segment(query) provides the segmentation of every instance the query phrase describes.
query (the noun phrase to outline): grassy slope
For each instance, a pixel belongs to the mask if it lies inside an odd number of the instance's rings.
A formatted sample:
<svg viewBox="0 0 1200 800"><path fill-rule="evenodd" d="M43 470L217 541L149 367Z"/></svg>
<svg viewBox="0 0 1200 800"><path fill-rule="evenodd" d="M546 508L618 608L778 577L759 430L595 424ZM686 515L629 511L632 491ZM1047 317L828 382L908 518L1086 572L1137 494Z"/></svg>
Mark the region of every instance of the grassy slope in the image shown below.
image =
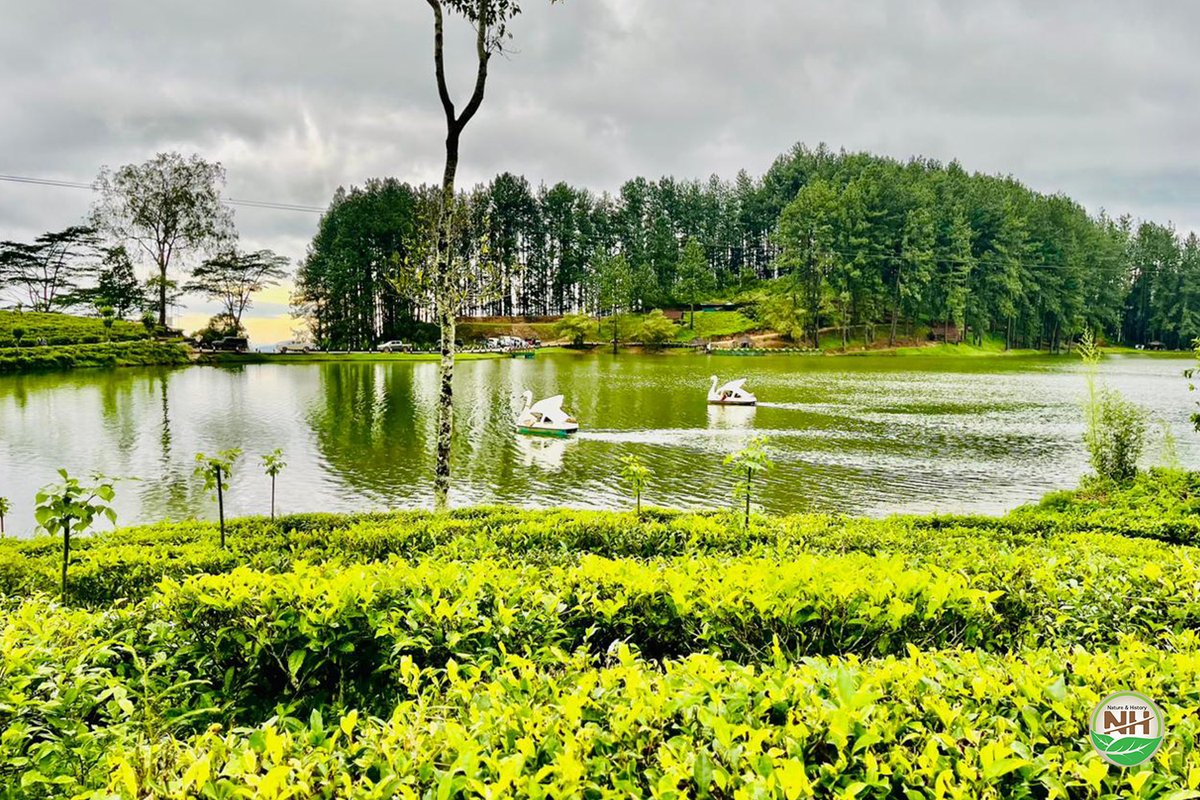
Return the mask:
<svg viewBox="0 0 1200 800"><path fill-rule="evenodd" d="M686 312L682 325L677 325L675 340L681 342L734 335L755 329L755 323L739 312L714 311L698 312L695 316L695 329L689 327ZM458 326L459 337L465 342L472 342L494 336L513 335L525 338L537 338L544 342L558 341L554 323L528 323L515 321L511 323L499 322L461 322ZM644 314L623 314L620 318L620 340L632 341L638 338ZM591 325L587 340L593 342L611 340L611 329L607 319Z"/></svg>
<svg viewBox="0 0 1200 800"><path fill-rule="evenodd" d="M689 327L690 315L685 312L682 325L676 336L677 341L687 342L697 339L711 339L732 336L757 329L757 323L738 311L708 311L696 313L694 328Z"/></svg>
<svg viewBox="0 0 1200 800"><path fill-rule="evenodd" d="M489 338L508 335L529 339L539 339L545 342L555 340L554 323L530 323L516 321L512 322L459 322L456 329L458 338L465 343L469 344Z"/></svg>
<svg viewBox="0 0 1200 800"><path fill-rule="evenodd" d="M105 341L105 330L99 318L77 316L59 313L45 313L0 311L0 349L16 345L11 332L14 327L22 327L25 331L22 341L23 346L31 346L44 337L49 345L60 346L101 343ZM139 323L116 320L111 332L111 341L126 341L148 338L144 327Z"/></svg>

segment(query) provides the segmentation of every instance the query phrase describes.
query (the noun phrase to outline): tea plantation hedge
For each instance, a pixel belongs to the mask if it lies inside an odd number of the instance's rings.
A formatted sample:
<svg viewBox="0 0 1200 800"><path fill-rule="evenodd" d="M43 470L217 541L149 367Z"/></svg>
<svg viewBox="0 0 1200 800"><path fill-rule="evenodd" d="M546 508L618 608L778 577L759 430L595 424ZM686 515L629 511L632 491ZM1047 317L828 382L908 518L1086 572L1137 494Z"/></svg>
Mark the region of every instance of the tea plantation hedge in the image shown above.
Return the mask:
<svg viewBox="0 0 1200 800"><path fill-rule="evenodd" d="M181 365L189 363L188 351L182 344L175 342L164 342L153 340L63 346L7 348L0 349L0 373L66 369L124 366Z"/></svg>
<svg viewBox="0 0 1200 800"><path fill-rule="evenodd" d="M20 344L24 347L32 347L42 339L51 347L101 343L107 341L119 342L146 339L149 335L142 324L125 320L114 320L111 330L106 331L100 318L58 313L0 311L0 348L16 347L18 343L15 331L21 330Z"/></svg>
<svg viewBox="0 0 1200 800"><path fill-rule="evenodd" d="M1092 486L998 518L912 517L872 520L819 516L760 518L746 531L727 515L654 511L645 515L485 508L434 514L309 515L236 521L223 551L211 524L184 521L123 530L78 542L66 602L57 596L59 544L49 538L0 542L0 798L289 797L1200 797L1200 637L1200 549L1192 546L1198 476L1155 472L1122 489ZM1102 696L1123 687L1145 692L1166 712L1168 737L1152 762L1126 771L1106 764L1086 743L1087 715Z"/></svg>

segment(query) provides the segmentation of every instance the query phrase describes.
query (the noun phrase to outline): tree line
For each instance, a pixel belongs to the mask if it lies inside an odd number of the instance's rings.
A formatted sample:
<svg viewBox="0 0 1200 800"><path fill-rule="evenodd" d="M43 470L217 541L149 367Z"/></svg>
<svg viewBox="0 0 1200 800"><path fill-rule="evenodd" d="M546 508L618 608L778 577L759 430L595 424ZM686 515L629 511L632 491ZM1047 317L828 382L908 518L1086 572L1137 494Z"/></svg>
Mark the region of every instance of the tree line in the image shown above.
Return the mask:
<svg viewBox="0 0 1200 800"><path fill-rule="evenodd" d="M1063 194L1038 194L1011 177L969 173L958 164L922 159L904 161L799 144L756 179L743 170L732 180L631 179L613 194L560 184L536 186L508 172L458 195L454 246L475 279L461 312L470 316L548 316L685 306L717 298L753 299L764 324L800 340L814 340L821 329L893 340L922 328L954 342L998 335L1010 346L1056 349L1087 328L1127 343L1185 346L1200 334L1200 251L1195 234L1183 238L1169 225L1091 214ZM355 348L409 334L433 318L431 293L415 290L395 278L423 257L440 202L439 189L382 178L335 194L297 274L296 307L320 340Z"/></svg>
<svg viewBox="0 0 1200 800"><path fill-rule="evenodd" d="M202 332L205 338L242 333L242 318L255 293L286 278L286 259L268 250L246 251L239 247L232 212L220 197L225 177L221 165L195 156L185 157L177 153L161 153L143 163L125 165L116 170L102 169L96 182L98 198L87 218L61 230L44 233L30 242L0 241L0 289L14 301L15 308L39 312L80 311L113 319L142 313L148 323L165 329L169 308L177 305L183 293L195 291L223 307ZM175 275L184 259L191 260L188 279L180 281ZM134 266L140 262L150 266L150 278L138 279Z"/></svg>

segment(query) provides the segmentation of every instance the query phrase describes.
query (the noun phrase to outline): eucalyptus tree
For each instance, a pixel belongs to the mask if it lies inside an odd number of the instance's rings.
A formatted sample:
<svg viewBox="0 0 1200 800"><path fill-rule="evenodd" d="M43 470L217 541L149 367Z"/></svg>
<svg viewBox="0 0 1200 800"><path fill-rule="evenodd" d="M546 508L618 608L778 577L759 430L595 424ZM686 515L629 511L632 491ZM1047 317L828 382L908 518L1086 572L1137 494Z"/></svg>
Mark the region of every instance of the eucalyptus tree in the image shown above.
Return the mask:
<svg viewBox="0 0 1200 800"><path fill-rule="evenodd" d="M119 243L134 247L152 262L157 274L154 287L158 296L158 323L165 326L171 283L169 272L181 257L198 252L215 252L234 235L232 213L220 197L226 173L220 164L207 161L195 154L187 158L176 152L161 153L140 164L129 164L114 170L104 167L96 180L100 197L92 211L93 225Z"/></svg>
<svg viewBox="0 0 1200 800"><path fill-rule="evenodd" d="M509 24L521 10L519 0L426 0L433 14L434 32L434 65L437 88L446 123L445 157L436 230L432 287L436 318L440 331L440 385L437 409L437 450L435 470L435 506L440 509L447 508L451 474L451 448L453 429L453 380L455 345L455 320L461 303L460 287L466 267L456 260L452 251L453 222L460 143L463 131L482 105L485 93L490 62L493 56L503 52L510 37ZM445 65L445 17L447 12L464 19L474 28L476 73L472 91L461 112L456 106L449 89Z"/></svg>

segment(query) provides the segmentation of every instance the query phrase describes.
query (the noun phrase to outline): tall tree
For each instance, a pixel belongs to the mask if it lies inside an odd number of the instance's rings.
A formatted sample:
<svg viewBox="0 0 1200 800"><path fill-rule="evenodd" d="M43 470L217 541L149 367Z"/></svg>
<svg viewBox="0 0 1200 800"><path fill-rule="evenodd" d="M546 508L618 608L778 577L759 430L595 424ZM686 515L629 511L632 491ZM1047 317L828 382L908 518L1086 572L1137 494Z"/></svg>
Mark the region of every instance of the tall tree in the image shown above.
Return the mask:
<svg viewBox="0 0 1200 800"><path fill-rule="evenodd" d="M689 305L689 327L694 329L694 319L695 305L715 290L715 282L701 246L695 239L690 239L684 247L677 270L677 296Z"/></svg>
<svg viewBox="0 0 1200 800"><path fill-rule="evenodd" d="M31 310L45 312L77 302L75 294L81 280L95 261L99 241L94 228L75 224L60 231L48 232L37 237L32 243L0 242L0 276L5 284L15 287L28 302Z"/></svg>
<svg viewBox="0 0 1200 800"><path fill-rule="evenodd" d="M416 319L419 308L428 304L425 295L400 294L390 281L394 263L409 261L427 233L422 227L433 197L427 187L416 188L392 178L369 181L363 186L337 189L296 275L296 292L292 298L300 315L306 318L315 340L329 347L366 349L383 340L421 338Z"/></svg>
<svg viewBox="0 0 1200 800"><path fill-rule="evenodd" d="M633 302L634 288L634 272L624 254L602 257L597 272L597 283L598 287L597 298L600 309L609 311L613 332L613 352L616 353L619 339L619 319L621 312L628 310Z"/></svg>
<svg viewBox="0 0 1200 800"><path fill-rule="evenodd" d="M119 245L106 249L100 266L97 273L95 288L91 290L90 297L92 304L97 310L106 307L111 308L117 318L124 319L143 307L146 299L145 292L135 273L132 261L125 246Z"/></svg>
<svg viewBox="0 0 1200 800"><path fill-rule="evenodd" d="M510 36L507 25L520 11L519 0L426 0L432 11L434 20L434 61L436 84L446 123L445 156L434 257L433 297L440 334L440 386L437 410L437 438L434 493L436 508L447 508L451 475L451 446L453 435L453 380L455 345L455 320L459 309L456 301L462 270L456 268L457 262L452 251L452 234L460 140L466 126L479 110L484 98L491 56L501 52ZM446 11L465 18L475 30L476 75L473 90L464 109L458 111L449 91L445 67L444 32Z"/></svg>
<svg viewBox="0 0 1200 800"><path fill-rule="evenodd" d="M101 197L93 209L93 224L120 243L131 244L152 261L156 271L159 324L166 326L170 284L169 271L178 259L189 253L218 251L233 235L232 213L219 196L225 180L224 168L195 155L186 158L178 153L160 153L144 163L125 165L114 171L104 167L96 180Z"/></svg>
<svg viewBox="0 0 1200 800"><path fill-rule="evenodd" d="M834 245L835 237L834 218L837 208L837 196L831 185L823 179L818 179L802 188L784 209L780 217L777 239L781 252L779 261L785 268L799 276L811 341L814 348L820 348L819 323L821 309L827 287L827 280L835 260Z"/></svg>
<svg viewBox="0 0 1200 800"><path fill-rule="evenodd" d="M233 321L235 327L242 328L241 320L245 310L252 304L252 296L269 286L278 284L287 275L286 266L289 260L269 250L243 252L234 247L204 261L193 270L191 281L183 287L186 291L203 293L210 299L221 303L223 310Z"/></svg>

